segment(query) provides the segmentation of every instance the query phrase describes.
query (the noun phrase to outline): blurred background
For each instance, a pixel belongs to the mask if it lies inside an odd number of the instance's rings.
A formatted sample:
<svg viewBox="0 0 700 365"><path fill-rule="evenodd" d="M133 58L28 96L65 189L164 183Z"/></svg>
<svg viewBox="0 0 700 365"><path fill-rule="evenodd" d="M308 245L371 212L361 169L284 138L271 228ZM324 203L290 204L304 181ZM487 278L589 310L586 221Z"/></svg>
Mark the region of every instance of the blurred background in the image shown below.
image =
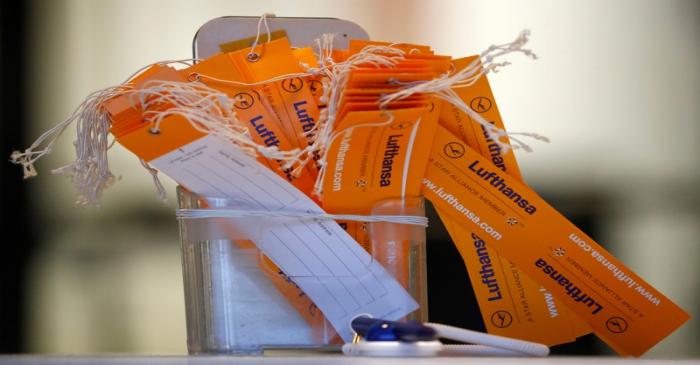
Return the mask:
<svg viewBox="0 0 700 365"><path fill-rule="evenodd" d="M268 11L280 16L335 17L355 21L368 31L372 39L432 45L437 52L460 57L479 53L491 44L511 41L525 27L533 31L530 47L541 57L536 62L517 55L508 58L514 64L489 78L508 130L536 132L551 137L551 144L533 142L534 153L517 153L526 181L554 205L649 282L696 317L648 353L654 357L700 357L700 241L700 163L696 160L700 149L700 4L697 0L661 1L415 1L296 1L36 0L1 4L2 117L0 123L0 150L7 158L13 149L22 149L72 111L89 92L119 83L141 66L160 60L189 58L192 53L192 38L199 27L210 19L226 15L259 15ZM50 170L73 159L71 130L57 144L53 155L38 164L40 177L22 182L20 167L1 163L0 188L4 237L0 281L0 351L73 354L102 353L186 354L184 311L177 222L174 217L174 183L166 181L171 203L159 203L149 176L129 153L118 146L112 150L112 170L123 178L106 195L100 208L76 208L70 180L50 175ZM561 352L610 353L603 344L586 338L578 348L563 348Z"/></svg>

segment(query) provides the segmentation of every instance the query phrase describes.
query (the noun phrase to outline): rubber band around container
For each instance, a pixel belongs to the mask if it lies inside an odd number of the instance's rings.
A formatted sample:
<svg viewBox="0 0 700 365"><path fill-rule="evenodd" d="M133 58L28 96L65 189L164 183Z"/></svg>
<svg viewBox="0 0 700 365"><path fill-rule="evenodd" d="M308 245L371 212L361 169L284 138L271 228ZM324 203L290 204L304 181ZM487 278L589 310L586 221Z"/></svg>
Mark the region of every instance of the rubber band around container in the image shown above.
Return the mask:
<svg viewBox="0 0 700 365"><path fill-rule="evenodd" d="M269 218L292 219L329 220L347 220L361 222L378 222L413 225L427 227L428 225L428 218L423 216L401 215L363 215L341 214L331 214L323 212L275 211L263 211L214 208L216 209L180 209L176 210L176 217L180 219L198 219L221 218Z"/></svg>

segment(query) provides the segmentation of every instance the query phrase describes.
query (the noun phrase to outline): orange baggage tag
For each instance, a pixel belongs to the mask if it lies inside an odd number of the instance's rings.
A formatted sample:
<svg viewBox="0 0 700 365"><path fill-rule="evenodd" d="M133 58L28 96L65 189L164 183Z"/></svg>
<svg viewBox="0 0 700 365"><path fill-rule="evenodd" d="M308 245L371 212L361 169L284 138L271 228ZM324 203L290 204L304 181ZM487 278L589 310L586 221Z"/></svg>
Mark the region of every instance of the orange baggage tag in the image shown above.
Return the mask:
<svg viewBox="0 0 700 365"><path fill-rule="evenodd" d="M318 68L319 66L317 58L310 47L294 48L293 53L296 59L304 65L313 68ZM323 86L322 77L320 76L308 76L308 86L310 91L313 96L317 106L320 108L325 107L325 103L321 99L323 95Z"/></svg>
<svg viewBox="0 0 700 365"><path fill-rule="evenodd" d="M357 111L348 111L338 124L336 131L338 136L329 147L327 173L323 182L323 206L332 212L341 210L348 213L367 214L375 203L384 199L420 195L421 188L419 176L423 173L430 149L431 139L437 125L437 113L431 113L429 107L425 107L384 111L379 110Z"/></svg>
<svg viewBox="0 0 700 365"><path fill-rule="evenodd" d="M417 67L426 68L437 75L445 74L452 69L452 57L448 56L417 54L405 54L403 60L399 63L398 67L412 68Z"/></svg>
<svg viewBox="0 0 700 365"><path fill-rule="evenodd" d="M408 196L418 196L420 192L420 179L415 179L423 172L426 156L422 153L428 153L431 138L437 123L437 110L431 113L428 106L382 111L376 109L347 111L338 124L336 130L337 136L329 147L327 171L323 183L323 206L330 212L339 212L357 214L368 214L375 203L384 199Z"/></svg>
<svg viewBox="0 0 700 365"><path fill-rule="evenodd" d="M331 53L331 56L334 62L337 62L335 63L346 61L349 56L349 52L350 51L346 50L333 49Z"/></svg>
<svg viewBox="0 0 700 365"><path fill-rule="evenodd" d="M474 233L460 227L442 212L437 212L448 230L464 261L477 296L483 319L488 332L554 345L573 341L577 337L590 333L590 327L572 313L548 292L509 262L501 257L496 251L489 250L491 265L495 273L489 289L499 288L499 300L483 291L483 277L476 268L483 267L482 258L472 247ZM493 141L482 126L451 104L445 103L441 111L440 124L459 138L471 148L488 158L501 170L522 181L520 171L513 153L503 154L498 144ZM487 79L485 76L478 79L473 86L453 89L465 103L498 128L505 129ZM508 327L494 322L491 317L496 313L516 313ZM478 57L476 56L453 61L457 70L461 70ZM488 244L478 250L486 252ZM503 286L509 290L500 290Z"/></svg>
<svg viewBox="0 0 700 365"><path fill-rule="evenodd" d="M327 168L323 182L323 205L325 210L329 212L357 214L370 214L374 204L386 199L418 196L420 192L420 177L424 170L424 166L434 130L437 125L438 110L431 112L428 106L389 110L350 110L343 116L336 128L337 137L329 147ZM390 263L390 270L398 281L407 289L409 282L409 246L400 242L395 242L393 250L387 246L375 251L372 246L372 239L369 235L367 225L359 222L340 221L339 224L359 242L376 259L386 265Z"/></svg>
<svg viewBox="0 0 700 365"><path fill-rule="evenodd" d="M194 74L198 75L203 83L210 87L226 93L230 97L235 99L234 107L237 116L245 125L248 129L252 138L256 143L270 147L274 146L283 151L293 150L297 146L289 140L279 121L271 112L267 100L261 97L261 87L242 87L225 81L240 81L242 77L236 68L228 54L220 54L211 57L179 72L186 77ZM309 196L313 188L314 178L308 170L303 170L299 176L294 176L291 172L291 168L284 168L284 161L271 160L259 155L258 160L269 165L271 169L286 179Z"/></svg>
<svg viewBox="0 0 700 365"><path fill-rule="evenodd" d="M391 88L391 85L379 84L365 84L360 88L347 88L344 92L344 97L357 96L369 95L376 96L383 96L395 92L399 90L398 85Z"/></svg>
<svg viewBox="0 0 700 365"><path fill-rule="evenodd" d="M439 210L438 214L464 261L488 333L542 343L549 346L570 342L575 340L569 316L563 313L565 306L553 302L554 298L540 290L541 285L528 278L517 269L514 264L500 255L482 239L482 235L473 231L451 219L444 219L445 213Z"/></svg>
<svg viewBox="0 0 700 365"><path fill-rule="evenodd" d="M339 130L344 128L350 126L349 122L344 120L344 118L349 111L377 111L379 104L375 101L367 101L363 102L343 102L339 107L338 116L341 121L338 125ZM425 99L421 99L413 101L403 101L393 102L387 105L385 110L390 110L422 107L426 105L427 103Z"/></svg>
<svg viewBox="0 0 700 365"><path fill-rule="evenodd" d="M391 92L398 89L398 84L394 83L393 75L403 75L403 80L417 80L433 78L429 67L419 67L396 69L381 67L368 66L356 68L350 75L348 83L343 93L343 97L338 108L337 117L338 123L335 129L337 131L345 129L349 125L345 116L350 111L376 111L380 106L379 101L382 90ZM339 221L340 225L346 229L365 249L371 252L371 240L367 231L367 224L349 221ZM389 110L393 109L412 108L428 105L435 106L433 102L424 96L416 95L410 98L383 106ZM357 99L352 91L357 91L362 97ZM366 205L364 214L368 214L371 207ZM432 113L438 113L432 107ZM422 73L417 75L415 71L419 71Z"/></svg>
<svg viewBox="0 0 700 365"><path fill-rule="evenodd" d="M111 99L104 103L104 107L110 114L112 121L110 132L116 137L123 135L141 126L143 122L142 112L139 99L136 94L126 94L125 96L117 97ZM187 82L176 70L170 67L161 65L153 65L132 79L129 83L132 87L132 90L138 90L144 87L144 83L155 80L182 82ZM169 107L167 104L159 106L159 110Z"/></svg>
<svg viewBox="0 0 700 365"><path fill-rule="evenodd" d="M379 109L382 103L378 100L384 95L382 94L370 95L365 95L349 95L345 97L343 101L346 103L357 103L359 104L368 103L374 107L374 109ZM402 99L401 102L406 103L425 103L425 97L419 96L412 96L407 98ZM390 105L396 105L391 103Z"/></svg>
<svg viewBox="0 0 700 365"><path fill-rule="evenodd" d="M371 67L367 66L354 70L353 73L358 74L380 74L401 72L402 73L424 73L432 71L430 67L424 62L420 62L412 64L408 64L407 60L399 60L393 67L381 66L375 66Z"/></svg>
<svg viewBox="0 0 700 365"><path fill-rule="evenodd" d="M428 54L433 54L430 46L419 45L404 43L394 43L381 41L359 40L353 39L350 40L348 50L350 55L358 53L363 49L368 46L390 46L394 48L400 49L406 53L417 52Z"/></svg>
<svg viewBox="0 0 700 365"><path fill-rule="evenodd" d="M497 143L490 139L484 127L474 121L466 114L450 103L445 103L442 109L440 119L442 125L452 133L458 136L466 142L474 149L490 159L499 169L520 180L523 180L513 153L502 153ZM499 129L505 129L486 76L481 76L473 86L453 89L466 105L481 115ZM457 70L461 70L479 56L456 59L454 63Z"/></svg>
<svg viewBox="0 0 700 365"><path fill-rule="evenodd" d="M155 134L151 132L149 123L145 123L138 98L131 94L127 94L108 101L105 106L113 122L112 133L123 146L144 160L149 161L170 151L203 137L205 134L197 130L184 118L180 116L169 116L166 122L161 123L160 132L167 132L168 138L155 139L161 134ZM155 65L132 81L136 90L142 87L149 81L169 81L186 82L186 79L171 67ZM167 108L166 104L161 108Z"/></svg>
<svg viewBox="0 0 700 365"><path fill-rule="evenodd" d="M290 140L295 141L299 147L303 148L313 143L313 136L307 133L314 129L319 115L319 111L308 85L308 78L298 77L292 77L280 81L263 84L263 95L268 101L287 131ZM294 55L287 38L282 38L258 45L253 53L249 47L229 54L238 68L249 82L263 82L277 77L304 72ZM258 56L249 58L252 53ZM313 156L315 161L318 157ZM309 164L310 167L316 164Z"/></svg>
<svg viewBox="0 0 700 365"><path fill-rule="evenodd" d="M515 178L505 173L443 127L438 126L424 182L424 195L440 210L460 225L470 230L505 258L513 262L521 271L540 284L591 326L595 334L622 355L640 356L690 318L688 314L642 279L562 216L530 189Z"/></svg>
<svg viewBox="0 0 700 365"><path fill-rule="evenodd" d="M401 43L401 44L386 42L359 40L351 40L349 48L351 54L357 53L367 46L389 46L400 50L404 52L402 60L398 63L397 68L406 67L427 67L433 70L437 74L442 74L450 70L451 64L451 57L443 55L435 55L432 51L429 46L418 45Z"/></svg>
<svg viewBox="0 0 700 365"><path fill-rule="evenodd" d="M394 83L388 83L389 79L384 81L379 83L363 83L355 85L349 86L344 90L343 95L345 97L363 95L371 95L377 97L381 97L387 94L396 93L406 86ZM421 94L414 94L409 97L420 96L426 96Z"/></svg>
<svg viewBox="0 0 700 365"><path fill-rule="evenodd" d="M435 77L435 73L429 72L416 73L410 72L404 72L401 70L390 70L382 70L382 73L356 72L351 73L348 83L348 87L358 87L362 84L373 83L379 83L384 82L388 84L395 83L406 83L410 82L431 80Z"/></svg>

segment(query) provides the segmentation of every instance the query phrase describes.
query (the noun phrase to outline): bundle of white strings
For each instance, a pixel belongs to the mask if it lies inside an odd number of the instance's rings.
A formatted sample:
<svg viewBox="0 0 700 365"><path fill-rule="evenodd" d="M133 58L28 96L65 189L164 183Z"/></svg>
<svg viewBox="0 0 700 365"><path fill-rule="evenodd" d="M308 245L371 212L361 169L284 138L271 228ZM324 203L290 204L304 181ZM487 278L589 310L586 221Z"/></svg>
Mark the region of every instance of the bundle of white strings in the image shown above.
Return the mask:
<svg viewBox="0 0 700 365"><path fill-rule="evenodd" d="M502 67L510 65L508 61L497 61L504 56L513 53L521 53L534 59L538 57L530 50L525 48L530 32L524 29L514 41L499 45L492 45L466 67L452 74L448 73L432 80L411 83L401 90L383 97L380 105L385 106L393 101L400 100L417 93L425 93L432 94L452 104L482 126L489 136L501 149L501 153L507 153L512 146L501 139L506 136L516 143L512 148L516 149L520 148L528 152L532 151L531 147L515 136L525 136L547 142L548 138L535 133L523 132L507 132L487 121L478 113L470 108L457 94L453 89L473 86L481 77L491 72L496 73Z"/></svg>
<svg viewBox="0 0 700 365"><path fill-rule="evenodd" d="M200 132L221 137L232 142L251 156L261 155L268 158L286 161L297 155L299 151L281 151L275 146L265 146L257 144L252 140L247 128L237 119L233 107L235 99L198 81L182 82L156 80L147 82L141 87L135 90L129 81L152 64L144 67L129 77L124 84L99 90L89 95L74 112L61 122L44 133L27 148L23 151L14 151L11 155L12 162L23 166L25 179L36 176L35 161L52 152L56 141L71 124L76 123L76 137L74 144L76 154L75 161L62 167L52 170L54 174L72 176L77 194L77 205L98 205L104 191L116 181L117 177L109 170L108 151L114 143L108 141L111 123L109 114L103 105L110 99L121 96L127 96L144 111L144 121L151 123L150 130L156 136L160 131L160 126L165 118L177 115L182 117ZM158 177L158 171L150 166L144 160L139 161L151 174L159 196L163 201L166 197L166 193ZM159 64L184 63L188 65L187 60L157 62Z"/></svg>
<svg viewBox="0 0 700 365"><path fill-rule="evenodd" d="M312 142L303 148L291 151L277 159L284 162L283 169L291 171L292 175L298 176L302 173L305 166L315 160L318 165L319 171L313 193L320 196L327 163L327 152L330 145L344 130L334 130L338 108L351 71L361 66L393 67L403 58L404 52L399 49L388 46L368 46L341 62L334 62L332 55L334 38L334 34L323 34L317 41L319 67L314 67L301 63L299 64L304 68L304 72L281 75L264 81L250 83L230 80L224 80L197 73L190 74L193 79L226 84L241 87L254 87L266 84L299 77L320 76L323 87L323 94L319 100L327 106L320 111L320 115L313 128L305 133ZM350 129L385 125L386 121L375 123L368 123L348 128ZM268 42L270 37L268 33Z"/></svg>
<svg viewBox="0 0 700 365"><path fill-rule="evenodd" d="M377 67L384 67L393 68L400 60L404 59L404 51L388 46L366 46L359 52L351 56L346 61L335 63L332 58L333 34L324 34L321 39L317 42L319 50L319 62L324 73L322 102L326 103L326 108L322 110L316 125L310 132L315 134L313 143L301 151L305 156L297 167L297 170L307 163L314 157L318 158L317 163L320 170L314 188L314 194L321 196L323 183L327 167L327 158L329 147L339 135L355 128L378 126L385 125L386 121L359 125L343 130L335 130L336 117L350 73L361 65L365 67L369 65Z"/></svg>
<svg viewBox="0 0 700 365"><path fill-rule="evenodd" d="M101 108L103 102L128 90L128 85L115 86L94 92L87 97L69 117L44 133L24 151L13 151L10 157L13 163L22 165L25 179L38 175L34 163L40 158L52 152L57 139L73 122L77 124L77 137L74 143L76 154L74 162L51 171L56 174L71 176L78 194L77 204L88 204L97 203L103 191L112 185L117 178L110 172L107 156L107 151L113 143L108 142L110 124L109 117Z"/></svg>
<svg viewBox="0 0 700 365"><path fill-rule="evenodd" d="M108 142L110 123L109 115L103 106L105 102L115 97L131 92L133 87L129 81L152 65L146 65L127 78L123 84L96 91L92 93L65 119L52 128L45 132L23 151L13 151L10 157L11 162L22 165L25 179L33 177L38 174L34 165L42 157L51 153L58 138L74 123L76 124L76 138L74 144L76 155L74 162L53 170L51 173L70 176L73 180L77 195L77 205L97 205L104 191L112 185L118 178L110 170L108 160L108 150L114 145L114 141ZM141 162L152 174L161 195L162 185L158 180L154 170L143 161ZM158 64L181 64L190 65L191 59L164 61Z"/></svg>
<svg viewBox="0 0 700 365"><path fill-rule="evenodd" d="M311 160L311 152L319 149L317 143L302 150L281 151L275 146L259 145L253 141L247 129L236 117L233 106L236 100L224 93L201 82L202 75L192 74L194 81L182 82L156 80L147 82L136 90L129 81L152 65L178 63L188 65L190 60L161 61L145 66L131 76L121 85L99 90L89 95L74 112L61 122L44 133L23 151L14 151L11 155L12 162L23 166L25 179L38 175L34 164L42 157L51 153L57 140L72 124L76 123L76 137L74 143L76 161L51 171L56 174L72 176L77 194L77 205L98 205L102 195L118 178L109 169L108 151L115 142L109 142L110 117L103 104L113 98L126 95L137 101L144 112L145 121L151 123L151 131L155 134L159 133L161 123L169 116L179 115L188 121L196 129L204 133L218 136L232 142L252 156L262 155L267 158L286 162L288 166L296 166L296 174ZM343 70L349 70L352 65L365 62L383 64L389 58L372 55L373 50L369 49L360 53L347 62L309 70L305 72L279 76L259 83L247 83L222 80L217 81L250 87L296 77L338 73L343 74L348 72L330 71L330 66L341 65ZM159 196L164 201L166 194L155 170L142 160L142 164L152 176ZM338 86L334 86L335 94L329 94L333 100L339 100ZM158 108L159 105L169 105L165 108Z"/></svg>
<svg viewBox="0 0 700 365"><path fill-rule="evenodd" d="M10 161L23 165L25 178L37 175L34 162L52 151L57 138L73 123L77 124L75 145L76 161L51 172L72 176L78 196L77 204L98 204L102 194L117 179L109 169L107 152L114 142L108 142L110 118L102 104L116 96L127 95L137 100L144 112L145 120L151 124L151 132L158 135L162 121L171 116L181 116L199 131L229 140L253 157L260 156L284 162L283 168L292 169L292 173L298 176L307 164L315 160L320 170L313 192L320 196L327 167L328 149L338 136L357 128L387 125L393 118L387 111L387 120L358 125L345 130L335 130L337 112L351 71L360 66L393 67L404 58L404 52L391 46L368 46L342 62L334 62L332 57L333 35L325 33L317 42L319 50L319 68L306 67L304 72L282 75L261 82L249 83L218 79L204 75L191 74L191 82L151 81L136 90L128 81L150 65L144 67L132 76L122 85L107 88L93 93L66 119L40 136L32 145L23 151L13 151ZM320 100L328 105L322 110L314 128L307 132L313 142L303 148L281 152L277 147L259 145L252 140L247 128L237 119L233 107L236 101L225 93L206 85L202 81L230 83L241 87L252 87L292 78L322 75L323 94ZM534 57L531 51L524 49L528 33L524 31L514 42L492 46L468 67L451 75L447 74L433 80L412 84L401 90L382 99L382 106L416 93L431 93L455 105L482 125L493 139L505 150L510 146L499 139L508 134L522 149L531 150L528 146L512 136L517 133L507 133L488 122L466 105L451 88L458 87L469 87L487 72L495 72L508 62L495 62L496 58L512 52L519 52ZM152 176L160 198L165 199L166 194L154 168L141 159L142 164ZM161 61L157 64L181 63L187 65L191 60ZM540 139L546 138L530 133L518 133Z"/></svg>
<svg viewBox="0 0 700 365"><path fill-rule="evenodd" d="M144 111L144 120L151 123L151 133L159 134L161 123L167 118L173 116L180 116L189 121L193 128L203 133L217 136L232 142L249 155L253 157L262 156L270 159L285 160L295 155L296 151L282 151L275 146L266 146L256 143L251 137L248 129L236 116L234 109L235 99L222 92L212 88L200 82L182 82L154 80L145 83L143 88L132 92L139 97L139 103ZM162 111L157 105L167 105Z"/></svg>
<svg viewBox="0 0 700 365"><path fill-rule="evenodd" d="M517 52L536 59L536 54L523 46L528 42L529 31L523 30L514 42L491 46L465 68L452 74L448 73L432 80L410 83L400 91L387 95L380 100L380 108L384 109L393 101L403 99L417 93L432 94L454 105L484 127L489 137L500 146L502 153L507 153L511 146L501 138L507 136L517 144L512 147L531 152L531 147L515 136L526 136L545 141L549 139L536 133L508 132L495 126L465 104L452 88L469 87L489 72L498 72L499 68L509 65L507 61L498 61L498 59L508 54ZM312 132L316 133L315 142L303 151L307 154L307 159L301 161L297 169L307 163L310 156L318 156L319 174L314 187L314 194L321 196L323 191L323 182L328 164L327 160L329 147L340 134L348 131L334 129L337 110L351 71L361 65L365 66L369 64L392 68L404 57L404 51L390 46L369 46L342 63L333 64L332 55L332 35L324 35L318 42L320 63L325 66L324 94L321 101L327 103L327 108L321 112L318 124ZM387 112L388 120L354 126L348 129L382 126L392 122L391 114Z"/></svg>

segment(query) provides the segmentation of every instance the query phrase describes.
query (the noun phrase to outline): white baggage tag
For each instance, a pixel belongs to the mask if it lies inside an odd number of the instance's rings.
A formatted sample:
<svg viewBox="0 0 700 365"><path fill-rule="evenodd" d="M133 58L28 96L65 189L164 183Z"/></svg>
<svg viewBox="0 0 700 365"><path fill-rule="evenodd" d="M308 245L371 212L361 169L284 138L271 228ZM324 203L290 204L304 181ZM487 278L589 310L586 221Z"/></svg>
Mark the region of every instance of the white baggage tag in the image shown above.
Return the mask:
<svg viewBox="0 0 700 365"><path fill-rule="evenodd" d="M257 246L301 288L324 314L345 341L350 342L353 336L349 323L357 314L366 313L379 318L395 320L405 316L418 308L418 304L394 278L333 220L301 218L269 219L259 218L259 224L249 224L255 220L229 220L236 230L247 232ZM190 190L202 196L224 198L241 202L241 206L258 211L270 211L273 217L275 211L314 213L323 213L322 209L303 193L230 143L215 136L208 135L150 161L151 165L157 168Z"/></svg>

